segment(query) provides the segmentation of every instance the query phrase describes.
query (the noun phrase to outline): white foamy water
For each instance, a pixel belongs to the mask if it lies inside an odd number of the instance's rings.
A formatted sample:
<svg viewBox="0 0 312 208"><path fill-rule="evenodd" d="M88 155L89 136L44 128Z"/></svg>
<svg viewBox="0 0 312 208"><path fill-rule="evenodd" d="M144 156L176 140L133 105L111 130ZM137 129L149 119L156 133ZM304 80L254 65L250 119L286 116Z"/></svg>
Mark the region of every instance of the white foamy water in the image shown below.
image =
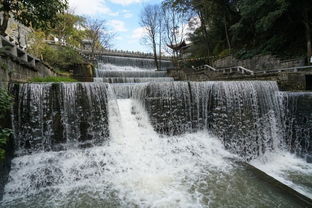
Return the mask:
<svg viewBox="0 0 312 208"><path fill-rule="evenodd" d="M109 71L144 71L149 70L151 71L156 70L156 67L152 69L148 68L144 68L133 66L118 66L113 64L105 63L99 63L99 69Z"/></svg>
<svg viewBox="0 0 312 208"><path fill-rule="evenodd" d="M242 167L230 161L238 158L226 151L220 140L203 131L173 137L161 136L156 133L151 126L146 112L140 104L129 99L117 100L118 107L115 102L109 102L109 123L111 141L100 146L84 149L73 149L57 152L44 152L18 157L13 160L9 183L5 186L5 195L0 207L13 208L71 207L88 208L117 207L167 208L236 207L301 207L294 202L276 192L271 191L272 187L265 185Z"/></svg>
<svg viewBox="0 0 312 208"><path fill-rule="evenodd" d="M214 138L207 138L208 134L204 132L200 132L195 134L187 134L180 137L161 137L155 133L148 120L147 115L139 104L133 105L131 100L118 100L120 111L122 128L124 133L124 139L112 138L114 139L107 153L113 155L115 163L120 165L113 167L115 169L109 177L112 184L119 192L122 197L142 206L151 207L198 207L199 203L189 191L189 186L188 181L196 181L193 179L203 174L204 168L210 167L215 170L224 171L230 171L231 165L223 158L228 157L232 157L232 155L225 151L220 141Z"/></svg>
<svg viewBox="0 0 312 208"><path fill-rule="evenodd" d="M121 118L115 108L110 109L110 120L111 140L108 145L86 149L74 149L58 152L44 152L15 158L12 165L11 178L5 189L4 202L9 206L12 202L25 203L32 199L32 204L41 204L37 195L48 195L43 200L46 207L64 206L72 195L78 196L82 192L90 197L94 197L98 200L119 201L119 206L128 207L129 203L143 207L201 207L201 194L191 190L192 184L201 178L210 174L207 170L211 170L226 173L232 169L232 165L224 158L234 157L225 150L222 143L217 139L209 136L207 132L200 132L192 134L188 134L178 137L162 137L155 133L148 120L148 116L139 104L133 104L131 100L118 100Z"/></svg>
<svg viewBox="0 0 312 208"><path fill-rule="evenodd" d="M254 166L283 183L291 187L300 193L307 196L307 197L312 198L312 163L307 163L304 159L296 157L295 155L290 153L286 151L279 150L274 152L269 152L262 156L249 162Z"/></svg>

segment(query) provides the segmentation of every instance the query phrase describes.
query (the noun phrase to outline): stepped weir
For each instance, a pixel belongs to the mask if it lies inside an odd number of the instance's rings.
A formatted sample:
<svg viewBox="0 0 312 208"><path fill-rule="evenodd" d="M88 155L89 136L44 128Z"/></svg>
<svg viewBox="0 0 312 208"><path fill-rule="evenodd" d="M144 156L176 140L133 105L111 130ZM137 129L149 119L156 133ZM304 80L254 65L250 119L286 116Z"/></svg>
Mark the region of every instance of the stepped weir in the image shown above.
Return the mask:
<svg viewBox="0 0 312 208"><path fill-rule="evenodd" d="M200 82L176 82L163 71L158 71L139 66L133 67L132 62L127 66L119 66L116 62L102 60L93 83L44 83L16 84L9 87L15 98L13 114L15 153L9 178L0 207L180 207L311 207L312 187L311 181L312 165L309 161L311 156L311 112L308 107L312 104L312 93L292 93L279 91L277 83L272 81L258 81L228 82L222 81ZM275 179L286 185L284 190L275 185ZM259 169L265 173L266 180L258 173ZM114 65L106 69L107 64Z"/></svg>

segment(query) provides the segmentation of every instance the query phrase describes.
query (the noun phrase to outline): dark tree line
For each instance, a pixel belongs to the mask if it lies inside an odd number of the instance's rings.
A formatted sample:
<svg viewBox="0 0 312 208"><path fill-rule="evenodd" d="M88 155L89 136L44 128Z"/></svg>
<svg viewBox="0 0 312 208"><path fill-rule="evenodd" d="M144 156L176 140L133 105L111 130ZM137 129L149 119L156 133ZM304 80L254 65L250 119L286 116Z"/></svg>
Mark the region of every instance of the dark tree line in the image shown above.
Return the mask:
<svg viewBox="0 0 312 208"><path fill-rule="evenodd" d="M201 25L190 37L193 43L193 55L198 56L215 56L232 54L244 59L259 54L273 54L283 57L312 56L311 42L312 30L312 0L167 0L164 2L177 8L182 12L188 12L189 16L198 16L201 21Z"/></svg>

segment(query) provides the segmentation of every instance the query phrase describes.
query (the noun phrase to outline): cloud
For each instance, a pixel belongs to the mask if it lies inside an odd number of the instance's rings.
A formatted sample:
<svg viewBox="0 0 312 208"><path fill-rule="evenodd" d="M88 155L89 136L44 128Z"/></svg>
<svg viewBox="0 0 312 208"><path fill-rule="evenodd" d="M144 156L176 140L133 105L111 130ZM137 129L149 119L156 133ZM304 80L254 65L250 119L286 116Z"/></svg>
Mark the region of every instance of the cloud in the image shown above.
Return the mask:
<svg viewBox="0 0 312 208"><path fill-rule="evenodd" d="M130 18L134 15L128 10L122 10L121 12L124 18Z"/></svg>
<svg viewBox="0 0 312 208"><path fill-rule="evenodd" d="M113 3L123 5L129 5L135 3L139 3L145 0L109 0Z"/></svg>
<svg viewBox="0 0 312 208"><path fill-rule="evenodd" d="M125 23L123 21L117 20L110 20L109 22L108 20L108 25L113 28L113 32L126 32L128 31L125 26Z"/></svg>
<svg viewBox="0 0 312 208"><path fill-rule="evenodd" d="M111 9L105 4L105 0L69 0L70 9L74 10L74 12L80 15L94 15L98 13L114 16L118 15L118 13L116 12L111 11Z"/></svg>
<svg viewBox="0 0 312 208"><path fill-rule="evenodd" d="M146 28L144 27L139 27L135 29L134 29L131 36L132 39L136 39L137 40L142 38L146 33Z"/></svg>

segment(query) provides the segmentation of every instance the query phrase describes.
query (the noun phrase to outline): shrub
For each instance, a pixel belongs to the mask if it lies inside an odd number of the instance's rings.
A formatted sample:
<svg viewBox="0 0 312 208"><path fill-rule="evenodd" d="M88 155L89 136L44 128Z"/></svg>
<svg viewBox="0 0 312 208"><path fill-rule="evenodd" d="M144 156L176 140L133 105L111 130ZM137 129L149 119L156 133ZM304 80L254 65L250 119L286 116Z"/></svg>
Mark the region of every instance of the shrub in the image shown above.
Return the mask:
<svg viewBox="0 0 312 208"><path fill-rule="evenodd" d="M82 56L76 51L75 50L68 47L62 46L54 46L46 45L46 46L42 52L43 60L53 67L54 68L58 70L65 71L70 71L72 66L76 64L80 64L85 62Z"/></svg>
<svg viewBox="0 0 312 208"><path fill-rule="evenodd" d="M0 88L0 119L2 119L4 118L6 113L10 110L10 107L12 102L12 98L8 95L6 91ZM12 132L11 130L6 128L2 128L2 126L0 126L0 160L3 160L5 156L5 150L8 139Z"/></svg>

